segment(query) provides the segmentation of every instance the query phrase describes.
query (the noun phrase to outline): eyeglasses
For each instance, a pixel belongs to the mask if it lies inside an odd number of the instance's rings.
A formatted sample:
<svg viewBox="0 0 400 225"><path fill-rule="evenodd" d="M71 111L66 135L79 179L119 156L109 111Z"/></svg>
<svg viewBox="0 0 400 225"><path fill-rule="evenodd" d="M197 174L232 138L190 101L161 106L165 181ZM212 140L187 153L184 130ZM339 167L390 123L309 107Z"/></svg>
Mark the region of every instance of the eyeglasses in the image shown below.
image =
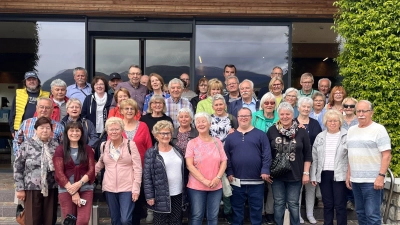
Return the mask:
<svg viewBox="0 0 400 225"><path fill-rule="evenodd" d="M124 108L125 111L135 111L135 109L131 108Z"/></svg>
<svg viewBox="0 0 400 225"><path fill-rule="evenodd" d="M270 73L273 75L282 75L284 73Z"/></svg>
<svg viewBox="0 0 400 225"><path fill-rule="evenodd" d="M244 118L248 118L252 116L253 115L239 115L238 117L242 119Z"/></svg>
<svg viewBox="0 0 400 225"><path fill-rule="evenodd" d="M275 102L273 101L270 102L266 101L262 104L267 105L275 105Z"/></svg>
<svg viewBox="0 0 400 225"><path fill-rule="evenodd" d="M45 107L47 106L38 106L39 109L43 110L44 109L49 110L52 108L49 106Z"/></svg>
<svg viewBox="0 0 400 225"><path fill-rule="evenodd" d="M361 113L361 112L365 114L366 113L371 111L373 110L356 110L356 113Z"/></svg>
<svg viewBox="0 0 400 225"><path fill-rule="evenodd" d="M335 123L339 122L339 120L327 120L327 123Z"/></svg>
<svg viewBox="0 0 400 225"><path fill-rule="evenodd" d="M80 109L80 106L70 106L67 108L72 109Z"/></svg>
<svg viewBox="0 0 400 225"><path fill-rule="evenodd" d="M351 105L343 104L343 107L346 108L355 108L355 105Z"/></svg>
<svg viewBox="0 0 400 225"><path fill-rule="evenodd" d="M164 103L160 102L153 102L150 104L158 105L162 105Z"/></svg>
<svg viewBox="0 0 400 225"><path fill-rule="evenodd" d="M312 84L314 82L308 81L304 81L300 83L307 84Z"/></svg>
<svg viewBox="0 0 400 225"><path fill-rule="evenodd" d="M106 86L103 84L96 84L93 86L98 86L98 87L102 86Z"/></svg>
<svg viewBox="0 0 400 225"><path fill-rule="evenodd" d="M142 74L138 72L139 73L128 73L128 75L134 75L138 76Z"/></svg>
<svg viewBox="0 0 400 225"><path fill-rule="evenodd" d="M292 98L297 98L297 96L295 95L286 95L287 97Z"/></svg>
<svg viewBox="0 0 400 225"><path fill-rule="evenodd" d="M341 92L335 92L334 95L343 95L343 93Z"/></svg>
<svg viewBox="0 0 400 225"><path fill-rule="evenodd" d="M164 137L167 137L171 135L171 133L169 132L158 132L158 134Z"/></svg>
<svg viewBox="0 0 400 225"><path fill-rule="evenodd" d="M118 132L122 129L118 128L120 129L108 129L109 132Z"/></svg>
<svg viewBox="0 0 400 225"><path fill-rule="evenodd" d="M202 87L207 87L209 85L205 84L202 84L198 86Z"/></svg>

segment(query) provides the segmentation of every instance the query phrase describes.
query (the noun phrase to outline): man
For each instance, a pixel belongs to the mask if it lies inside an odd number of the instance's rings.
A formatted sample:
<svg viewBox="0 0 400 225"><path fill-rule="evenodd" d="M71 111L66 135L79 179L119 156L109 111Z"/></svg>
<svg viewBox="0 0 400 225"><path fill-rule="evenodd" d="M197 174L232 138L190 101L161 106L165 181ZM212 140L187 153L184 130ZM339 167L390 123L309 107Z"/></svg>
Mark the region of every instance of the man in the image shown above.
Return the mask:
<svg viewBox="0 0 400 225"><path fill-rule="evenodd" d="M320 92L325 95L326 99L326 103L324 104L327 104L328 103L331 85L331 81L327 78L323 78L318 81L318 88L319 92Z"/></svg>
<svg viewBox="0 0 400 225"><path fill-rule="evenodd" d="M51 93L41 90L41 82L36 72L30 71L25 73L23 82L24 88L16 90L16 94L13 101L11 108L9 121L10 129L12 135L14 138L14 132L18 130L22 121L33 117L34 113L35 114L37 102L37 98L44 97L48 97Z"/></svg>
<svg viewBox="0 0 400 225"><path fill-rule="evenodd" d="M307 72L301 75L300 83L302 87L303 88L298 91L298 98L303 97L309 97L311 98L315 92L317 92L316 90L312 89L312 85L314 84L314 79L312 74Z"/></svg>
<svg viewBox="0 0 400 225"><path fill-rule="evenodd" d="M251 224L258 225L262 225L262 216L264 193L264 181L271 181L270 176L271 154L270 143L265 133L258 129L256 129L251 125L252 113L249 108L241 108L237 115L239 126L233 133L227 136L224 147L228 159L226 173L230 182L239 179L240 187L231 184L233 190L230 199L233 212L233 224L238 225L243 224L244 216L244 208L246 200L248 200Z"/></svg>
<svg viewBox="0 0 400 225"><path fill-rule="evenodd" d="M359 224L381 224L381 218L380 209L382 201L385 176L391 160L391 143L390 138L385 128L371 119L374 113L372 103L366 100L361 100L356 105L356 114L358 118L359 125L350 127L347 134L347 141L349 165L346 182L347 187L353 190L356 210Z"/></svg>
<svg viewBox="0 0 400 225"><path fill-rule="evenodd" d="M260 89L257 97L258 97L259 100L267 93L269 92L269 84L272 78L277 77L283 78L283 71L281 67L277 66L275 66L271 72L270 77L271 78L266 80L268 81L264 82L268 85L267 86Z"/></svg>
<svg viewBox="0 0 400 225"><path fill-rule="evenodd" d="M181 108L187 108L191 110L193 114L194 115L191 103L185 98L182 98L182 94L184 87L183 83L180 79L176 78L174 78L169 82L168 87L168 88L170 92L170 98L165 99L166 103L166 113L164 113L168 116L173 120L173 124L175 128L178 128L179 126L178 118L177 117L178 113Z"/></svg>
<svg viewBox="0 0 400 225"><path fill-rule="evenodd" d="M237 77L233 75L227 77L227 81L226 85L228 92L228 94L224 96L227 106L229 106L230 102L232 102L241 99L240 93L239 90L239 81Z"/></svg>
<svg viewBox="0 0 400 225"><path fill-rule="evenodd" d="M73 71L74 81L75 79L75 84L73 84L67 87L67 95L65 95L69 98L76 98L80 100L83 105L83 103L86 97L92 93L92 89L90 84L88 83L87 82L87 70L81 67L76 67Z"/></svg>
<svg viewBox="0 0 400 225"><path fill-rule="evenodd" d="M184 81L186 83L186 87L185 85L182 95L182 97L188 99L190 101L192 98L197 96L197 94L191 90L189 89L190 85L190 78L188 74L186 73L182 73L180 77L180 79Z"/></svg>
<svg viewBox="0 0 400 225"><path fill-rule="evenodd" d="M55 121L60 122L62 118L64 118L67 114L66 104L69 99L66 95L66 91L67 87L66 83L62 80L61 79L57 79L52 81L50 85L51 89L51 94L50 98L53 102L53 110L51 115L51 119ZM34 117L37 117L37 112L35 112Z"/></svg>
<svg viewBox="0 0 400 225"><path fill-rule="evenodd" d="M140 112L142 112L144 103L145 96L146 96L148 91L146 86L140 84L140 81L142 72L139 66L135 65L131 65L128 71L128 75L129 81L119 83L116 88L115 90L117 90L121 88L126 88L129 92L131 96L131 98L135 100L137 102ZM116 105L115 99L113 98L112 102L111 107L115 107Z"/></svg>
<svg viewBox="0 0 400 225"><path fill-rule="evenodd" d="M243 107L249 108L250 109L252 113L257 111L259 108L259 101L257 100L253 97L254 91L254 85L252 81L247 79L245 79L240 83L239 88L241 96L241 99L231 102L228 107L228 113L232 114L233 115L237 115L238 111Z"/></svg>
<svg viewBox="0 0 400 225"><path fill-rule="evenodd" d="M110 89L108 91L109 94L114 95L114 93L118 84L122 82L122 79L119 73L114 72L109 75L109 85Z"/></svg>
<svg viewBox="0 0 400 225"><path fill-rule="evenodd" d="M13 140L13 144L14 156L19 149L20 145L23 141L33 137L35 133L35 129L34 126L38 118L43 117L51 118L52 113L53 109L53 102L50 98L46 97L42 97L37 100L36 112L37 116L35 117L24 120L18 130L15 134L16 134ZM61 124L53 120L52 119L53 135L53 139L58 140L56 141L61 144L64 128Z"/></svg>
<svg viewBox="0 0 400 225"><path fill-rule="evenodd" d="M223 94L226 95L228 94L227 87L226 89L227 83L227 78L230 76L236 76L236 69L235 65L231 64L226 64L228 65L225 65L224 69L224 73L223 73L225 80L225 87L223 91Z"/></svg>
<svg viewBox="0 0 400 225"><path fill-rule="evenodd" d="M149 80L149 76L147 75L142 75L140 79L140 82L143 86L148 87Z"/></svg>

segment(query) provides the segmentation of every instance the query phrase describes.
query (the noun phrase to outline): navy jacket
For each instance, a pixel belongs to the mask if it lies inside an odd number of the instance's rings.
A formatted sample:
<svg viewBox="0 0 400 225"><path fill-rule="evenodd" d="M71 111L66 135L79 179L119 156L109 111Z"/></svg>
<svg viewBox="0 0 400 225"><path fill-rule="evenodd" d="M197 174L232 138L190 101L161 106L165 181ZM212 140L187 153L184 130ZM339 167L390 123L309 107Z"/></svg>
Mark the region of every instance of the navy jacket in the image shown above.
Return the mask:
<svg viewBox="0 0 400 225"><path fill-rule="evenodd" d="M85 118L89 120L96 126L96 112L97 104L95 100L94 94L91 94L86 97L82 106L82 108L81 117ZM110 94L106 93L104 94L107 94L107 100L104 107L103 112L103 116L104 126L108 116L108 114L113 98Z"/></svg>
<svg viewBox="0 0 400 225"><path fill-rule="evenodd" d="M83 127L84 134L84 143L92 147L92 148L96 148L97 143L99 139L99 138L96 132L95 125L90 121L84 118L80 117L77 121L81 123ZM64 126L65 129L67 123L69 122L68 119L69 116L67 114L60 122L60 124ZM66 140L65 137L63 137L63 140Z"/></svg>
<svg viewBox="0 0 400 225"><path fill-rule="evenodd" d="M158 142L155 145L147 150L145 154L144 170L143 177L143 182L144 192L146 200L155 199L153 207L148 205L148 208L156 212L165 213L171 213L171 200L170 196L169 191L168 179L164 162L162 157L159 153L158 146ZM182 208L186 207L188 203L187 195L186 191L186 187L188 180L188 171L186 168L185 159L183 155L181 150L177 147L173 146L175 153L181 158L182 162L182 204Z"/></svg>
<svg viewBox="0 0 400 225"><path fill-rule="evenodd" d="M228 108L230 104L229 99L229 92L228 94L224 96L224 98L227 106ZM241 97L240 93L239 92L239 97ZM234 115L235 117L238 115Z"/></svg>
<svg viewBox="0 0 400 225"><path fill-rule="evenodd" d="M239 110L243 107L242 100L243 99L239 99L239 100L234 101L229 104L228 109L228 113L233 115L233 116L237 117L238 113ZM260 101L258 100L256 100L256 111L259 110Z"/></svg>

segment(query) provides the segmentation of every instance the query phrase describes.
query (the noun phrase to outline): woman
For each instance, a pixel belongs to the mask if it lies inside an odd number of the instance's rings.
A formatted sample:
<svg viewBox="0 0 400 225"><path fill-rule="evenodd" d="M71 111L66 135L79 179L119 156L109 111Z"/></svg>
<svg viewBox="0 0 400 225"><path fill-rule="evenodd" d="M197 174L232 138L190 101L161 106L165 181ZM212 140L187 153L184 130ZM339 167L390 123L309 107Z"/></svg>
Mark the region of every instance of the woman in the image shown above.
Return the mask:
<svg viewBox="0 0 400 225"><path fill-rule="evenodd" d="M190 141L189 141L185 155L187 167L190 173L187 187L188 189L188 193L191 204L191 225L201 225L204 217L205 211L208 211L206 216L208 225L218 225L218 215L221 197L222 197L222 186L221 179L227 165L227 158L221 142L219 139L210 136L211 116L204 112L195 114L195 124L200 136Z"/></svg>
<svg viewBox="0 0 400 225"><path fill-rule="evenodd" d="M132 216L135 206L135 202L139 199L142 174L142 169L140 155L134 141L131 141L123 137L124 123L121 118L112 117L107 120L105 126L109 139L101 144L100 148L101 156L95 167L96 174L105 167L105 172L103 182L102 189L106 197L106 201L110 211L112 225L128 224L132 224Z"/></svg>
<svg viewBox="0 0 400 225"><path fill-rule="evenodd" d="M223 94L223 83L219 80L215 78L208 81L207 98L199 102L197 106L196 113L202 112L206 112L211 115L212 113L213 115L214 111L212 107L212 97L216 94Z"/></svg>
<svg viewBox="0 0 400 225"><path fill-rule="evenodd" d="M346 129L341 128L343 121L343 117L342 113L336 110L328 110L325 114L323 120L327 129L318 135L314 143L312 152L313 158L313 163L311 167L310 176L311 181L314 186L319 185L321 190L324 207L324 225L333 225L334 211L336 211L336 220L338 225L347 225L347 212L346 208L347 198L347 189L345 184L348 167L348 153L346 145L347 131Z"/></svg>
<svg viewBox="0 0 400 225"><path fill-rule="evenodd" d="M150 107L147 110L147 114L141 117L140 121L144 122L148 127L153 145L157 142L154 136L151 131L152 131L153 127L157 122L162 120L166 120L172 123L173 123L172 119L169 116L165 115L166 110L166 106L164 97L160 95L154 95L150 98L149 103L148 103Z"/></svg>
<svg viewBox="0 0 400 225"><path fill-rule="evenodd" d="M186 188L187 180L187 176L184 157L181 150L180 150L175 146L170 145L173 129L172 122L164 120L157 122L153 127L152 132L157 141L157 143L146 152L144 168L144 192L147 203L154 212L153 224L157 225L172 224L170 225L182 224L182 208L187 205Z"/></svg>
<svg viewBox="0 0 400 225"><path fill-rule="evenodd" d="M143 105L143 110L142 114L145 115L147 114L150 99L152 96L157 95L161 96L165 99L170 97L171 96L167 93L163 92L163 88L164 84L165 84L163 79L159 74L155 73L151 73L149 76L149 80L147 88L148 88L151 92L145 96L144 107Z"/></svg>
<svg viewBox="0 0 400 225"><path fill-rule="evenodd" d="M277 108L281 101L283 96L282 93L282 92L284 89L284 83L282 79L283 78L277 77L273 77L275 78L272 78L269 84L269 88L270 92L274 95L276 103L275 106L275 108Z"/></svg>
<svg viewBox="0 0 400 225"><path fill-rule="evenodd" d="M279 117L277 111L275 110L277 103L275 96L273 93L267 93L261 98L260 102L260 106L259 110L253 113L252 118L252 125L256 128L257 128L266 133L271 126L278 121Z"/></svg>
<svg viewBox="0 0 400 225"><path fill-rule="evenodd" d="M52 138L52 130L51 119L44 117L39 117L34 126L35 134L32 138L26 140L21 144L14 163L14 176L16 191L16 198L24 202L25 212L25 225L51 225L55 224L57 217L58 197L57 184L54 177L54 165L52 160L55 150L58 145L57 141Z"/></svg>
<svg viewBox="0 0 400 225"><path fill-rule="evenodd" d="M297 106L298 94L298 90L292 87L289 87L285 92L284 97L283 95L283 100L284 102L288 102L292 107L294 111L294 118L297 118L299 114Z"/></svg>
<svg viewBox="0 0 400 225"><path fill-rule="evenodd" d="M227 106L225 100L225 99L221 94L217 94L212 97L212 107L215 113L211 115L212 120L210 129L210 133L212 137L216 137L217 138L223 143L228 135L229 134L233 132L238 126L238 122L236 118L232 115L227 113L226 110Z"/></svg>
<svg viewBox="0 0 400 225"><path fill-rule="evenodd" d="M296 119L296 120L300 126L303 126L307 132L310 140L310 145L312 146L314 142L316 137L322 130L317 120L313 119L309 117L313 104L313 100L308 97L300 97L298 101L299 116ZM309 183L305 184L306 196L306 212L307 218L311 224L315 224L317 222L314 217L313 212L315 200L315 195L316 187ZM300 223L304 223L304 221L300 215ZM300 192L300 200L299 204L301 204L302 195Z"/></svg>
<svg viewBox="0 0 400 225"><path fill-rule="evenodd" d="M342 103L343 107L343 110L345 114L343 123L342 124L342 128L348 130L350 127L358 124L358 119L355 114L355 106L358 102L357 100L351 97L348 97L344 99Z"/></svg>
<svg viewBox="0 0 400 225"><path fill-rule="evenodd" d="M326 99L325 95L319 92L317 92L312 96L313 104L313 108L310 114L310 118L312 118L318 121L322 130L324 130L326 129L323 123L323 117L326 111L325 104Z"/></svg>
<svg viewBox="0 0 400 225"><path fill-rule="evenodd" d="M84 132L82 124L76 121L71 121L65 126L64 133L63 145L58 146L53 157L53 161L55 168L55 178L58 184L58 196L62 213L62 218L65 218L67 214L75 215L77 218L76 225L88 225L92 208L93 192L93 184L95 177L95 165L94 154L91 147L84 144ZM79 199L84 199L87 204L82 205Z"/></svg>
<svg viewBox="0 0 400 225"><path fill-rule="evenodd" d="M341 86L337 86L333 87L330 93L329 99L327 104L326 107L328 109L335 109L343 113L343 108L342 103L344 98L346 98L346 93L345 89Z"/></svg>
<svg viewBox="0 0 400 225"><path fill-rule="evenodd" d="M119 105L121 101L131 98L129 91L125 88L120 88L115 92L113 96L115 101L117 104L115 108L110 109L110 110L108 114L108 118L113 117L118 117L122 119L123 119L123 117L120 113L120 105ZM141 113L139 112L135 115L135 119L138 120L141 118Z"/></svg>
<svg viewBox="0 0 400 225"><path fill-rule="evenodd" d="M208 79L204 77L200 79L199 80L197 84L195 92L198 96L195 97L190 100L191 103L193 108L193 112L196 112L198 103L202 100L207 98L208 83Z"/></svg>
<svg viewBox="0 0 400 225"><path fill-rule="evenodd" d="M172 137L172 143L178 147L180 148L183 153L184 156L185 154L188 142L193 139L197 137L198 137L198 132L193 126L192 128L193 115L190 109L186 108L181 108L178 113L177 117L180 125L178 128L175 128Z"/></svg>
<svg viewBox="0 0 400 225"><path fill-rule="evenodd" d="M75 121L80 122L83 128L83 133L82 137L85 145L87 144L88 145L92 147L90 148L96 149L96 147L99 143L99 138L96 133L96 129L92 122L82 117L81 116L81 103L79 99L75 98L70 98L66 105L67 111L67 115L63 118L62 119L60 123L65 127L63 128L67 127L67 123L73 121Z"/></svg>
<svg viewBox="0 0 400 225"><path fill-rule="evenodd" d="M300 128L296 120L294 120L294 110L290 103L286 102L282 102L277 109L279 117L279 121L267 131L267 136L271 145L272 162L277 157L283 156L288 158L290 161L291 171L279 177L273 177L271 183L274 201L274 218L277 225L282 225L285 209L287 203L290 213L290 224L297 225L300 223L299 208L299 197L302 184L307 184L309 181L309 175L310 165L312 161L312 155L309 137L306 130L302 128Z"/></svg>

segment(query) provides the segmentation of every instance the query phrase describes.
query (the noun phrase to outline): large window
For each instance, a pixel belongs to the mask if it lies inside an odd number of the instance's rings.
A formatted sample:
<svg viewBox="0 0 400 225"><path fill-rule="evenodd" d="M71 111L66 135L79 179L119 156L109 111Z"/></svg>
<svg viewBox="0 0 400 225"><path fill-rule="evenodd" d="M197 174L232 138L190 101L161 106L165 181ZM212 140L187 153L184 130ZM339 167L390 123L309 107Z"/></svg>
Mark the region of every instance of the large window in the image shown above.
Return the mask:
<svg viewBox="0 0 400 225"><path fill-rule="evenodd" d="M196 25L196 51L195 55L196 77L196 81L204 76L208 78L217 78L224 82L223 69L226 64L234 64L237 69L237 75L240 81L244 79L249 79L253 81L256 89L267 86L267 76L269 76L271 71L274 66L281 66L286 73L288 67L289 39L289 26L264 26L224 25Z"/></svg>

